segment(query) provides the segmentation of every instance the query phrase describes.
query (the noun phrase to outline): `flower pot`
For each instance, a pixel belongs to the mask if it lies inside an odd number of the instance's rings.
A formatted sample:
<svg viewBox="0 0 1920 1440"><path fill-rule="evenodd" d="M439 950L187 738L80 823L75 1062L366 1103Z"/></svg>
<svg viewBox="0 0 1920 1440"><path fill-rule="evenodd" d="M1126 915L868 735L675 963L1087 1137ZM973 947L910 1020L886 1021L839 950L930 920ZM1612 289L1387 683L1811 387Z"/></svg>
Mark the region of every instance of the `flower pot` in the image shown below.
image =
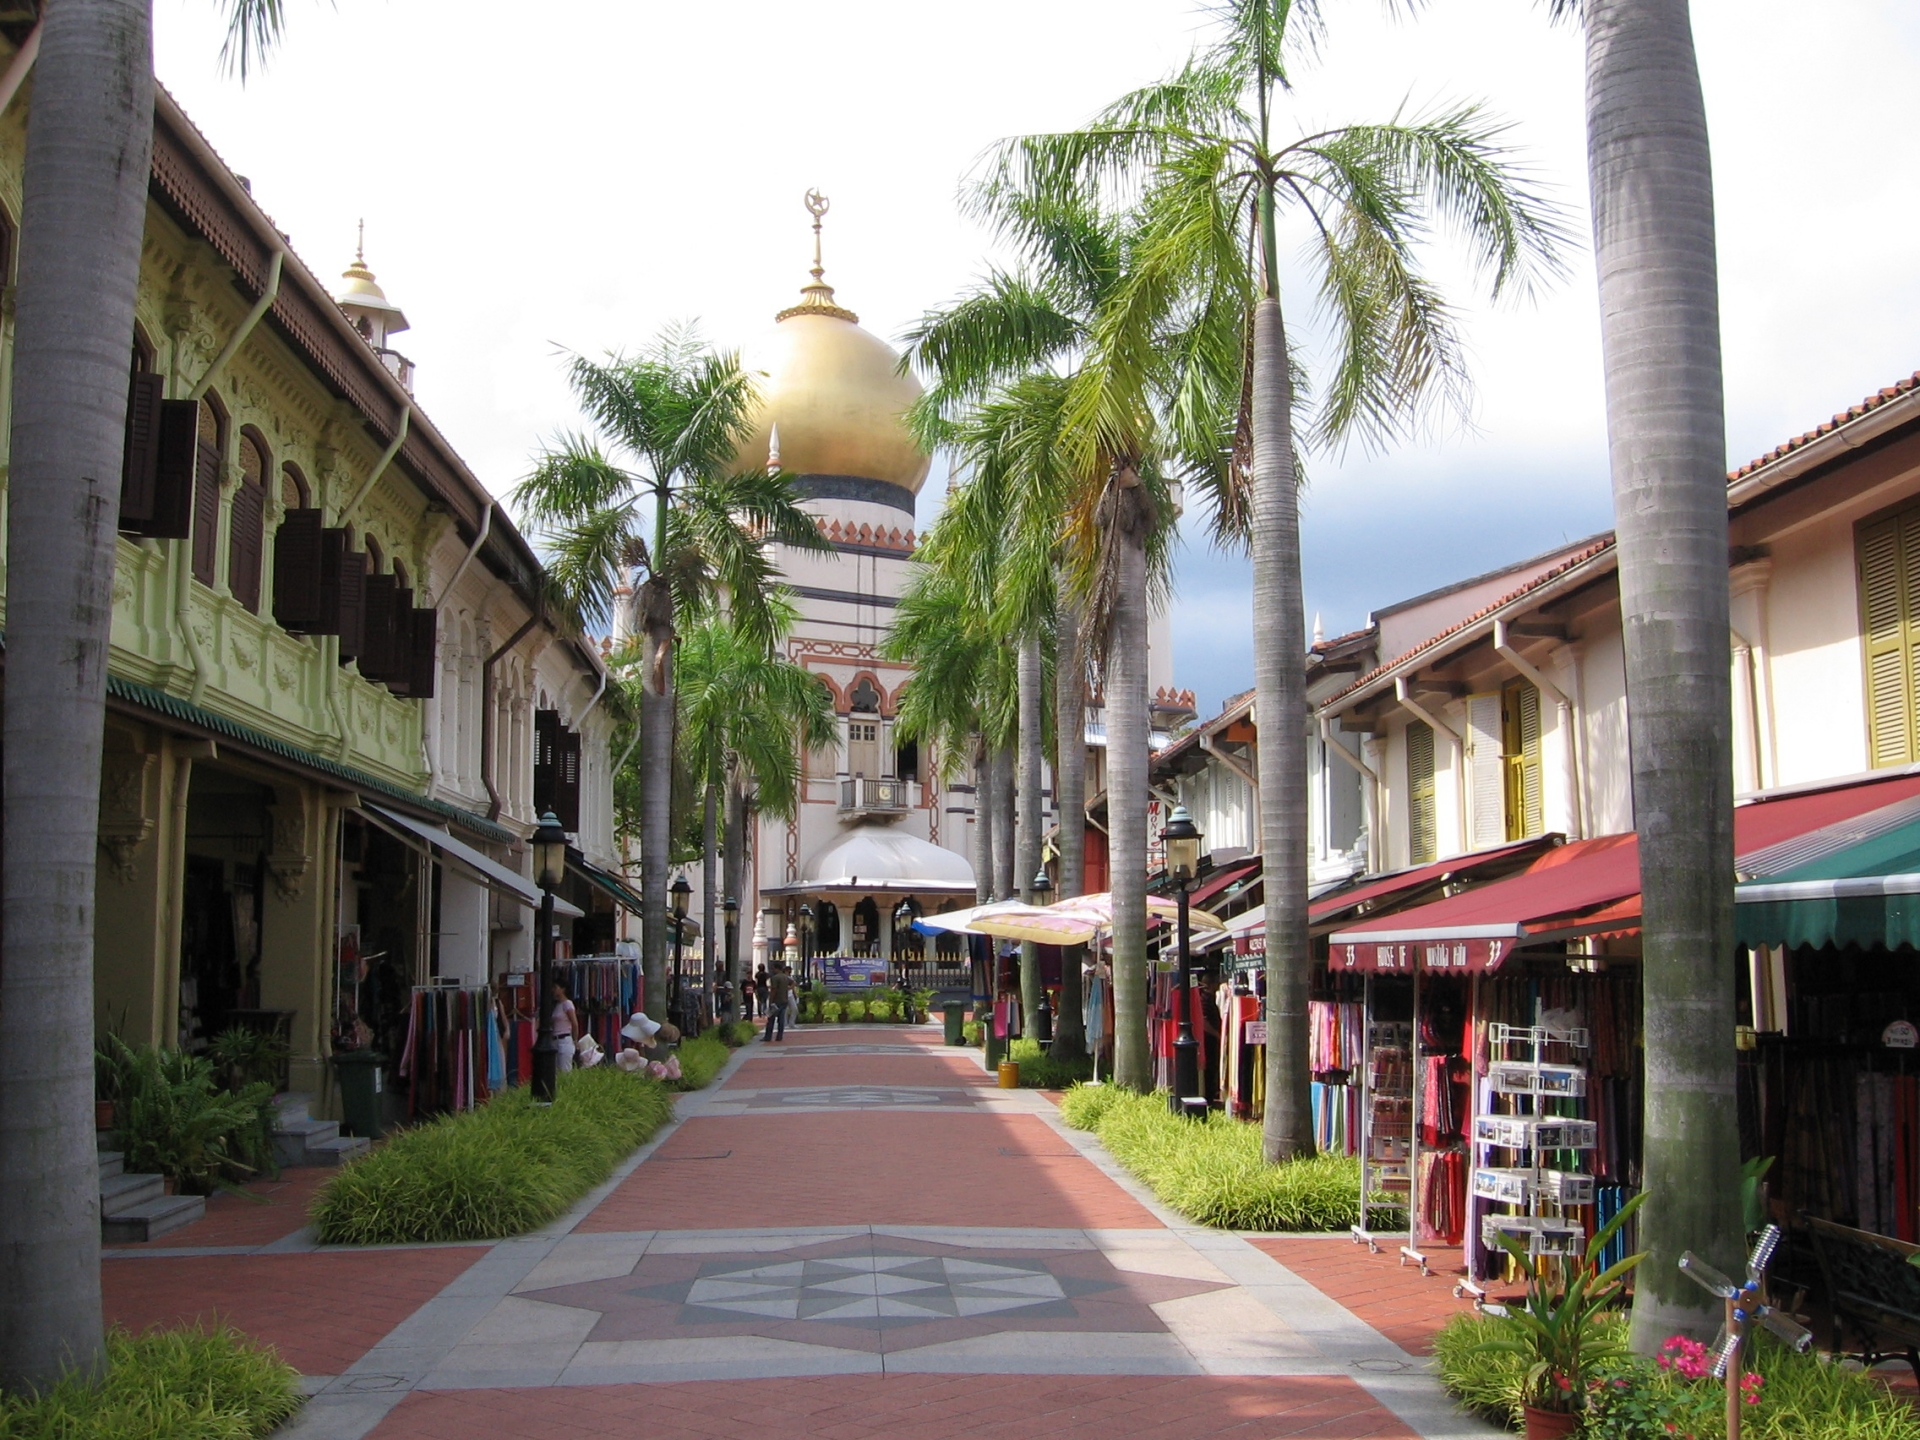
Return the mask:
<svg viewBox="0 0 1920 1440"><path fill-rule="evenodd" d="M97 1100L95 1107L95 1120L96 1130L111 1130L115 1127L117 1116L116 1102L109 1100Z"/></svg>
<svg viewBox="0 0 1920 1440"><path fill-rule="evenodd" d="M1576 1412L1548 1410L1530 1405L1524 1407L1524 1440L1561 1440L1577 1433L1579 1416Z"/></svg>

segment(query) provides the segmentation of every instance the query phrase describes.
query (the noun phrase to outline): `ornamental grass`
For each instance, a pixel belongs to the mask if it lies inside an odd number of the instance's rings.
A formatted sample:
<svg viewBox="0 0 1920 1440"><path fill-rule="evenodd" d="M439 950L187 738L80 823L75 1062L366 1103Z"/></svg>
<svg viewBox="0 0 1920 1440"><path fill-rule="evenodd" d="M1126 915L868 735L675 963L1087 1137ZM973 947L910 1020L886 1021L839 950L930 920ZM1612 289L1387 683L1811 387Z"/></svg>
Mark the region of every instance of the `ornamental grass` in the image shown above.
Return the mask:
<svg viewBox="0 0 1920 1440"><path fill-rule="evenodd" d="M1748 1367L1762 1378L1748 1387L1754 1401L1742 1410L1742 1440L1916 1440L1920 1435L1920 1414L1871 1376L1817 1354L1795 1355L1763 1332L1752 1336ZM1526 1361L1525 1356L1481 1349L1485 1342L1520 1337L1520 1322L1506 1317L1462 1313L1447 1322L1434 1339L1434 1358L1444 1387L1464 1407L1499 1425L1520 1428ZM1687 1380L1642 1359L1618 1372L1630 1384L1663 1394L1669 1404L1658 1408L1683 1416L1682 1431L1690 1440L1725 1440L1724 1386L1708 1378L1691 1382L1693 1404L1675 1405L1689 1387ZM1640 1439L1641 1425L1619 1421L1591 1413L1582 1432L1599 1440ZM1639 1413L1656 1407L1607 1407ZM1610 1323L1618 1332L1625 1329L1622 1318Z"/></svg>
<svg viewBox="0 0 1920 1440"><path fill-rule="evenodd" d="M665 1085L605 1065L561 1075L551 1107L536 1107L526 1087L509 1088L480 1108L445 1116L400 1133L339 1172L317 1195L311 1213L321 1243L358 1245L498 1239L532 1230L559 1216L672 1117L672 1098Z"/></svg>
<svg viewBox="0 0 1920 1440"><path fill-rule="evenodd" d="M0 1395L0 1440L251 1440L268 1434L302 1405L296 1370L229 1327L193 1327L133 1335L116 1327L105 1337L109 1370L97 1387L75 1376L64 1379L44 1394L32 1397Z"/></svg>
<svg viewBox="0 0 1920 1440"><path fill-rule="evenodd" d="M678 1080L667 1082L673 1090L684 1092L701 1089L710 1083L730 1059L731 1051L721 1038L710 1034L680 1042L675 1052L679 1060L682 1075Z"/></svg>
<svg viewBox="0 0 1920 1440"><path fill-rule="evenodd" d="M1170 1114L1165 1092L1141 1095L1110 1085L1073 1087L1063 1099L1063 1115L1068 1125L1093 1131L1118 1161L1143 1181L1163 1203L1194 1222L1217 1228L1271 1232L1313 1232L1343 1230L1359 1219L1359 1165L1353 1156L1318 1156L1271 1166L1263 1160L1261 1128L1215 1112L1202 1122Z"/></svg>

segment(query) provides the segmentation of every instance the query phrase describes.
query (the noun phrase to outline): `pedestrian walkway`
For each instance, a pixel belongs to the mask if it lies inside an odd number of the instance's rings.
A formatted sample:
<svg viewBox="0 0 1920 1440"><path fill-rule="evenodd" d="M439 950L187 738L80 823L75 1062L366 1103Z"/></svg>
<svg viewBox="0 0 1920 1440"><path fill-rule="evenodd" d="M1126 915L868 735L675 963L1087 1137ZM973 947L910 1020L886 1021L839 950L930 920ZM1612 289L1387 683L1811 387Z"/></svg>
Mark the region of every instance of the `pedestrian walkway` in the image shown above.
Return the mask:
<svg viewBox="0 0 1920 1440"><path fill-rule="evenodd" d="M1397 1311L1386 1334L1306 1281L1262 1244L1334 1246L1340 1241L1258 1242L1186 1225L1158 1205L1036 1091L999 1091L980 1070L977 1052L944 1049L932 1027L811 1027L739 1052L713 1088L679 1099L679 1120L559 1222L536 1234L486 1246L409 1246L360 1251L315 1248L309 1231L223 1205L161 1246L114 1251L106 1263L109 1312L130 1325L219 1313L277 1347L307 1374L312 1400L289 1430L301 1440L648 1435L654 1437L1022 1437L1036 1433L1124 1440L1195 1436L1450 1439L1495 1433L1453 1411Z"/></svg>

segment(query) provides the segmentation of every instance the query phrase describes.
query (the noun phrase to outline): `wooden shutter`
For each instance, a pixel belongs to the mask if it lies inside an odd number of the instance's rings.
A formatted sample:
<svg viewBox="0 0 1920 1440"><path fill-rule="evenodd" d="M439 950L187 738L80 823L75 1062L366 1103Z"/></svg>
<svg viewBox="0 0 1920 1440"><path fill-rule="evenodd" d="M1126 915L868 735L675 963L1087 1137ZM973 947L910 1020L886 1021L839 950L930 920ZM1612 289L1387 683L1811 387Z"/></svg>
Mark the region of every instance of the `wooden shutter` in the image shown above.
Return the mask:
<svg viewBox="0 0 1920 1440"><path fill-rule="evenodd" d="M1858 582L1861 600L1865 661L1870 765L1877 767L1911 764L1915 757L1914 655L1916 642L1914 574L1920 555L1915 532L1920 510L1860 526L1856 537Z"/></svg>
<svg viewBox="0 0 1920 1440"><path fill-rule="evenodd" d="M141 534L154 517L158 474L162 409L164 402L164 376L135 372L130 378L125 427L122 482L119 509L119 529Z"/></svg>
<svg viewBox="0 0 1920 1440"><path fill-rule="evenodd" d="M1510 682L1501 692L1501 705L1505 839L1516 840L1536 835L1544 830L1540 764L1540 719L1538 690L1529 681Z"/></svg>
<svg viewBox="0 0 1920 1440"><path fill-rule="evenodd" d="M581 758L581 735L561 728L554 735L554 758L553 809L562 829L575 834L579 829Z"/></svg>
<svg viewBox="0 0 1920 1440"><path fill-rule="evenodd" d="M400 696L411 696L413 629L414 608L412 604L413 590L396 582L390 625L390 666L384 681L393 693Z"/></svg>
<svg viewBox="0 0 1920 1440"><path fill-rule="evenodd" d="M1434 731L1424 722L1415 720L1407 725L1405 733L1408 792L1410 864L1429 863L1437 857Z"/></svg>
<svg viewBox="0 0 1920 1440"><path fill-rule="evenodd" d="M345 529L327 530L326 535L339 537L338 542L330 542L324 555L328 566L333 571L331 595L332 633L339 637L339 659L343 662L358 658L364 645L366 600L366 554L347 548Z"/></svg>
<svg viewBox="0 0 1920 1440"><path fill-rule="evenodd" d="M211 587L216 582L223 436L220 420L210 405L203 405L197 418L197 439L192 528L192 577Z"/></svg>
<svg viewBox="0 0 1920 1440"><path fill-rule="evenodd" d="M559 713L555 710L535 710L532 801L535 816L542 814L555 806L555 779L557 772L557 737L561 729Z"/></svg>
<svg viewBox="0 0 1920 1440"><path fill-rule="evenodd" d="M233 596L251 612L258 613L262 580L266 494L265 457L258 444L250 435L243 434L239 443L241 478L235 490L229 521L229 589Z"/></svg>
<svg viewBox="0 0 1920 1440"><path fill-rule="evenodd" d="M365 606L363 640L358 656L360 673L367 678L377 682L386 681L393 673L394 612L397 583L392 575L367 575L364 581Z"/></svg>
<svg viewBox="0 0 1920 1440"><path fill-rule="evenodd" d="M192 534L201 403L194 400L167 400L161 406L156 478L152 518L139 530L143 536L162 539L187 539Z"/></svg>
<svg viewBox="0 0 1920 1440"><path fill-rule="evenodd" d="M1467 700L1467 767L1470 829L1472 845L1478 849L1498 844L1506 840L1501 721L1501 697L1497 694L1470 695Z"/></svg>
<svg viewBox="0 0 1920 1440"><path fill-rule="evenodd" d="M317 508L286 510L274 538L273 614L277 624L291 633L314 633L324 622L322 586L323 511Z"/></svg>
<svg viewBox="0 0 1920 1440"><path fill-rule="evenodd" d="M423 607L414 609L410 615L411 637L408 658L407 692L415 699L429 699L435 696L438 670L437 643L437 610Z"/></svg>

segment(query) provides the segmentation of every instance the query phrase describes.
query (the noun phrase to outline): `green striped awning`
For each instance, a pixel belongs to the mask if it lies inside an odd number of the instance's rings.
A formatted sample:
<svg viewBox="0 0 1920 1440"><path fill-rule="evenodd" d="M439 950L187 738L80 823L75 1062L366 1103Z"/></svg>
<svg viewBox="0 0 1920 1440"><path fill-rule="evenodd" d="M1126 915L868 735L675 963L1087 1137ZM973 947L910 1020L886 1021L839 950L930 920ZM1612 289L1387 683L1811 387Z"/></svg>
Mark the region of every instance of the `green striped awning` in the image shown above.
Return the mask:
<svg viewBox="0 0 1920 1440"><path fill-rule="evenodd" d="M1853 948L1920 947L1920 819L1915 819L1794 867L1736 887L1736 934L1741 944Z"/></svg>

